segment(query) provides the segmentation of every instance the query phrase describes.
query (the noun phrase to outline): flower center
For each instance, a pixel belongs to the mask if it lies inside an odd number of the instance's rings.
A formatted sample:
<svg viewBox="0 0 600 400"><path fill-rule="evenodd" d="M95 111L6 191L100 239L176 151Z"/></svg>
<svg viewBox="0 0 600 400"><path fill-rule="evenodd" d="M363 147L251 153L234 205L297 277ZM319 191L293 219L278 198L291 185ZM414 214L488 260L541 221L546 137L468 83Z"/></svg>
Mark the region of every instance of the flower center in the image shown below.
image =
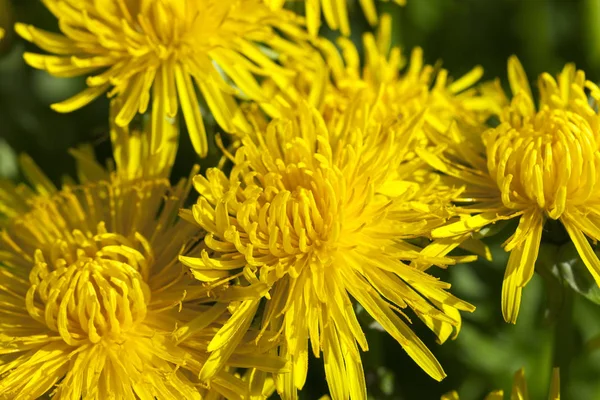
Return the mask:
<svg viewBox="0 0 600 400"><path fill-rule="evenodd" d="M507 123L502 124L497 128L486 132L484 139L487 149L489 174L495 179L502 193L502 201L507 208L520 209L536 204L545 211L550 218L557 219L562 215L567 204L577 205L585 202L593 195L597 180L596 172L598 169L600 156L594 131L585 118L571 111L550 108L546 106L532 118L525 119L515 126Z"/></svg>
<svg viewBox="0 0 600 400"><path fill-rule="evenodd" d="M35 254L35 264L30 275L30 288L27 294L27 310L32 317L45 325L51 330L59 333L63 340L70 345L80 345L88 340L95 344L106 338L118 341L122 334L130 330L145 318L150 295L150 290L146 282L152 257L145 249L143 254L138 248L149 249L144 238L138 235L135 242L120 235L102 232L96 235L85 235L80 231L74 231L69 237L56 241L49 251L37 250Z"/></svg>
<svg viewBox="0 0 600 400"><path fill-rule="evenodd" d="M307 260L316 259L326 263L339 238L341 222L335 218L338 213L338 197L345 188L336 185L337 180L325 175L333 173L312 164L311 157L303 157L307 162L297 161L295 157L305 156L301 151L307 149L294 142L284 150L291 152L291 147L299 153L286 154L286 164L280 159L265 158L257 169L259 173L245 164L234 167L233 174L238 176L239 183L229 190L225 208L223 203L217 205L215 212L218 218L212 223L219 237L234 245L237 251L243 254L249 264L260 268L261 279L271 283L279 279L286 274L297 276ZM211 249L224 245L214 240L212 235L207 235L206 242ZM237 216L234 223L229 219L228 212ZM258 190L257 183L265 190Z"/></svg>

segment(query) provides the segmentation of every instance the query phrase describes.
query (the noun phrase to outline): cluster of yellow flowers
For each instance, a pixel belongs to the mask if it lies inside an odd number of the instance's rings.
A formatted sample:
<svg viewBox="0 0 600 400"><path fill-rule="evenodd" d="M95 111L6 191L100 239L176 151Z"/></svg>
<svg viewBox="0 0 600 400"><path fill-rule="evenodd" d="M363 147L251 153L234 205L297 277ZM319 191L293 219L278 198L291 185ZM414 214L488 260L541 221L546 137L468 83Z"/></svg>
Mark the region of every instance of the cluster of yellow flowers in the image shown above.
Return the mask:
<svg viewBox="0 0 600 400"><path fill-rule="evenodd" d="M52 108L68 113L107 93L111 100L110 122L114 161L101 166L87 147L73 150L79 175L57 188L31 159L22 155L21 165L30 185L0 181L0 399L33 399L49 394L58 399L265 399L276 391L283 399L296 399L306 382L309 352L324 359L325 374L333 400L368 398L360 352L369 347L355 311L358 304L436 381L446 376L442 366L410 327L409 313L428 327L442 343L460 332L461 314L476 307L450 294L450 285L433 276L433 270L491 255L476 233L497 221L519 218L518 228L503 247L511 253L503 283L502 311L506 321L516 323L523 288L532 277L546 220L560 220L592 275L600 285L600 262L589 240L600 240L600 89L570 64L555 78L546 73L539 77L540 101L536 101L519 60L510 58L508 68L512 99L508 99L497 82L479 83L483 73L480 66L458 79L451 79L446 70L424 64L421 49L414 49L407 62L398 47L391 48L391 19L376 14L373 0L360 1L368 21L378 25L378 34L364 34L365 61L349 38L341 37L336 44L318 36L321 9L329 27L350 34L346 1L305 0L305 17L284 8L284 0L44 0L44 4L57 17L62 35L17 23L16 33L51 54L25 53L26 63L60 77L86 76L87 89ZM208 141L204 123L208 112L232 140L221 165L172 184L169 178L177 151L180 113L199 157L207 155ZM517 375L513 398L527 398L521 373ZM137 114L149 113L140 131L128 127ZM549 398L559 399L557 378ZM471 255L453 255L459 246ZM491 128L490 117L501 122ZM502 398L499 391L487 398Z"/></svg>

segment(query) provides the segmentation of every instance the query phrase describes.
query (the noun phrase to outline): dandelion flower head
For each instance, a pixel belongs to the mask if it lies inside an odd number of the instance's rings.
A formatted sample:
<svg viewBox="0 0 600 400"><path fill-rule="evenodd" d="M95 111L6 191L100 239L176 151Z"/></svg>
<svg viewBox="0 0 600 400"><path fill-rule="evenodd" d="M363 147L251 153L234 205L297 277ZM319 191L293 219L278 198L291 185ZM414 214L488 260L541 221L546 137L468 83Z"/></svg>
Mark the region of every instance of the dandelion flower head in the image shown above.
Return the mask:
<svg viewBox="0 0 600 400"><path fill-rule="evenodd" d="M409 308L444 342L459 324L459 310L471 311L473 307L447 293L448 285L424 271L433 264L444 267L455 262L447 253L457 245L455 241L442 241L423 248L403 240L427 235L432 226L440 226L448 215L447 205L455 193L439 194L433 178L422 184L411 180L416 165L402 162L423 122L421 115L385 128L371 119L365 102L360 99L338 120L325 120L318 111L302 103L295 118L272 121L265 130L242 139L242 145L231 158L234 165L229 175L218 169L210 169L205 176L194 177L194 186L201 196L192 210L193 217L207 233L204 241L208 249L199 257L180 257L198 279L209 282L234 274L239 282L225 290L223 299L237 299L242 303L234 313L231 326L225 326L208 347L215 365L225 360L227 350L250 324L260 324L261 329L281 332L285 339L278 352L291 362L291 373L277 375L277 389L284 398L293 398L306 381L309 344L316 358L323 354L327 381L334 399L366 399L366 387L359 349L367 351L368 344L355 314L354 301L361 304L428 374L439 381L446 375L433 355L407 324L408 319L400 309Z"/></svg>
<svg viewBox="0 0 600 400"><path fill-rule="evenodd" d="M259 0L50 0L43 2L58 20L62 34L56 34L18 23L15 30L24 38L36 44L51 55L25 53L25 59L31 66L44 70L57 77L87 76L85 90L69 99L53 105L53 109L60 112L70 112L82 107L108 91L108 97L120 99L116 122L121 127L127 126L137 113L145 113L151 103L154 118L152 144L154 151L163 144L163 128L181 107L195 152L204 157L207 153L207 140L203 119L195 89L200 91L217 123L228 133L246 133L250 128L233 96L242 96L257 101L268 101L256 80L256 75L272 75L277 82L284 83L291 74L262 51L262 45L279 54L300 54L300 48L276 32L283 32L294 39L303 36L298 16L285 10L272 11Z"/></svg>
<svg viewBox="0 0 600 400"><path fill-rule="evenodd" d="M568 63L555 80L550 74L544 73L539 77L538 84L540 90L539 105L537 109L524 70L516 58L512 57L508 63L509 80L514 97L500 114L501 124L485 132L479 143L470 144L457 130L452 140L447 143L454 153L450 157L420 154L433 165L468 188L463 194L464 200L473 204L468 207L473 216L432 231L433 237L448 237L478 230L487 225L502 220L519 218L519 225L515 233L504 245L510 256L504 279L502 301L505 320L515 323L518 314L522 290L533 274L545 222L549 220L559 220L568 233L579 254L598 284L600 284L600 262L587 239L600 240L600 224L598 202L600 198L600 185L596 174L600 165L600 117L597 106L590 105L587 93L595 104L600 98L600 91L597 86L586 80L583 72Z"/></svg>
<svg viewBox="0 0 600 400"><path fill-rule="evenodd" d="M28 205L25 210L16 210L1 226L0 241L0 399L29 399L51 394L57 399L156 399L244 398L249 391L248 382L224 370L216 375L209 388L197 381L197 376L207 356L208 339L226 323L227 314L212 316L210 291L190 276L178 261L178 254L198 255L199 228L176 217L192 185L187 179L171 187L168 177L176 147L176 131L163 132L168 143L157 153L150 154L148 134L115 127L112 131L116 171L106 171L81 151L74 152L81 166L82 183L65 185L60 191L38 170L28 169L34 190L21 200ZM177 346L171 333L178 327L197 319L204 314L205 325L198 335ZM281 369L285 363L257 357L248 349L232 356L230 360L244 366L251 360L254 365L267 364L270 371ZM0 197L2 213L11 206ZM15 191L13 199L21 195Z"/></svg>

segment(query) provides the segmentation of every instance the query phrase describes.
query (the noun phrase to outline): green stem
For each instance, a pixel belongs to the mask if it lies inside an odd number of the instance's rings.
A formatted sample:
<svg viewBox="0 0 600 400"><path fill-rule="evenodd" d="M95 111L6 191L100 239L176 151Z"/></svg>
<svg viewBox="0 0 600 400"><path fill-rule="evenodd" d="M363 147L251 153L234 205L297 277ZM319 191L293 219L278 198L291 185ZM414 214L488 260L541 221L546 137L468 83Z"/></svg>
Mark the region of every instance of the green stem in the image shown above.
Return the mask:
<svg viewBox="0 0 600 400"><path fill-rule="evenodd" d="M600 64L600 26L598 23L600 16L600 3L596 0L585 0L583 4L584 9L585 23L586 42L587 46L586 53L589 61L593 66L598 67Z"/></svg>

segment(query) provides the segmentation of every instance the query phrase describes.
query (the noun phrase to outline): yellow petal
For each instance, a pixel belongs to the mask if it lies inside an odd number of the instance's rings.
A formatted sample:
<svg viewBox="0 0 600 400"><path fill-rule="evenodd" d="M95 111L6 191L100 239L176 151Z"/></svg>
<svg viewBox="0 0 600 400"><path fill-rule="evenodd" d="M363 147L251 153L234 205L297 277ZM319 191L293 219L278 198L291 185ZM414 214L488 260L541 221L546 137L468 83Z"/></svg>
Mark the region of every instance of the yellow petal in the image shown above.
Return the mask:
<svg viewBox="0 0 600 400"><path fill-rule="evenodd" d="M124 93L120 96L123 100L116 116L115 121L117 125L122 127L127 126L138 112L140 100L144 86L144 74L141 73L131 78L127 85L127 88Z"/></svg>
<svg viewBox="0 0 600 400"><path fill-rule="evenodd" d="M107 91L110 85L111 84L106 84L101 86L88 88L68 99L59 103L52 104L51 107L54 110L61 113L68 113L74 111L83 107L88 104Z"/></svg>
<svg viewBox="0 0 600 400"><path fill-rule="evenodd" d="M200 371L199 378L204 381L212 377L221 370L240 342L246 333L254 317L260 303L260 299L243 301L241 304L223 327L218 331L209 344L207 349L211 354Z"/></svg>
<svg viewBox="0 0 600 400"><path fill-rule="evenodd" d="M371 26L376 26L378 21L378 17L376 8L374 0L360 0L360 4L366 19Z"/></svg>
<svg viewBox="0 0 600 400"><path fill-rule="evenodd" d="M202 158L206 157L208 150L208 145L205 128L200 110L198 101L190 75L184 71L182 66L178 64L175 68L176 83L178 94L186 123L192 144L197 154Z"/></svg>
<svg viewBox="0 0 600 400"><path fill-rule="evenodd" d="M323 356L325 367L325 373L329 388L333 399L348 399L349 395L349 388L347 382L345 363L345 356L342 352L341 347L341 341L333 325L330 324L325 326L323 334Z"/></svg>
<svg viewBox="0 0 600 400"><path fill-rule="evenodd" d="M70 55L79 53L79 48L76 46L74 41L62 35L38 29L30 25L26 25L21 23L15 23L15 31L24 39L34 43L39 47L50 53L65 55Z"/></svg>
<svg viewBox="0 0 600 400"><path fill-rule="evenodd" d="M597 283L600 287L600 261L589 243L587 238L580 229L576 227L574 223L567 217L563 217L561 220L578 252L578 253Z"/></svg>
<svg viewBox="0 0 600 400"><path fill-rule="evenodd" d="M485 400L504 400L504 393L502 390L498 390L490 393L485 397Z"/></svg>
<svg viewBox="0 0 600 400"><path fill-rule="evenodd" d="M31 157L26 154L21 154L19 157L19 163L22 171L27 180L31 183L39 194L46 196L52 195L57 192L57 188L39 167Z"/></svg>
<svg viewBox="0 0 600 400"><path fill-rule="evenodd" d="M443 369L435 357L418 337L390 308L388 304L381 298L379 294L375 293L372 287L366 283L362 283L360 279L355 273L351 272L343 276L349 281L348 290L351 294L382 327L399 342L411 358L427 373L437 381L441 381L446 375Z"/></svg>
<svg viewBox="0 0 600 400"><path fill-rule="evenodd" d="M533 218L522 217L522 221L530 219L530 226L525 229L528 233L525 241L511 252L504 278L502 292L502 309L504 318L507 322L516 323L520 305L522 289L529 281L533 275L540 245L543 227L543 218L538 211L533 211Z"/></svg>
<svg viewBox="0 0 600 400"><path fill-rule="evenodd" d="M489 224L502 220L508 220L522 214L522 212L520 212L502 215L495 212L485 212L454 223L449 224L435 229L431 232L432 238L441 238L457 236L463 234L477 231Z"/></svg>
<svg viewBox="0 0 600 400"><path fill-rule="evenodd" d="M307 28L312 37L317 37L321 23L321 17L320 0L306 0L305 5L306 3L306 18Z"/></svg>
<svg viewBox="0 0 600 400"><path fill-rule="evenodd" d="M205 328L219 318L227 309L227 303L216 303L216 304L190 321L176 330L173 334L173 338L177 344L179 343L195 333Z"/></svg>
<svg viewBox="0 0 600 400"><path fill-rule="evenodd" d="M511 400L529 400L527 385L525 378L524 370L522 368L516 372L514 377L512 391L511 396Z"/></svg>
<svg viewBox="0 0 600 400"><path fill-rule="evenodd" d="M451 92L456 94L476 84L480 80L483 75L484 71L481 66L476 66L466 74L448 86L447 89Z"/></svg>
<svg viewBox="0 0 600 400"><path fill-rule="evenodd" d="M508 61L508 76L509 82L513 95L516 95L523 91L530 99L532 96L528 78L522 65L516 56L511 56Z"/></svg>
<svg viewBox="0 0 600 400"><path fill-rule="evenodd" d="M459 400L459 396L457 392L456 391L452 391L443 395L442 395L440 400Z"/></svg>

